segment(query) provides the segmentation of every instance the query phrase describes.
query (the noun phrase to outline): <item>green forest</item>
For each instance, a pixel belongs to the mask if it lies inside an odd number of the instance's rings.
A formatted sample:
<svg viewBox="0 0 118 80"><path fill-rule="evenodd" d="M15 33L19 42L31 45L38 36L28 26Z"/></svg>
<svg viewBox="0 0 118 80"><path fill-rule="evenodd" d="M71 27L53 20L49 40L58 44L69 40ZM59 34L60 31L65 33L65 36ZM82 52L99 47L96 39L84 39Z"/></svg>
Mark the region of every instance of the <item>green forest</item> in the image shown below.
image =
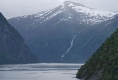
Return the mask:
<svg viewBox="0 0 118 80"><path fill-rule="evenodd" d="M91 79L91 77L97 76L98 78L98 80L118 80L118 30L117 28L116 32L113 33L110 38L107 39L102 45L92 56L80 69L77 74L77 78L81 79L84 78L86 80Z"/></svg>

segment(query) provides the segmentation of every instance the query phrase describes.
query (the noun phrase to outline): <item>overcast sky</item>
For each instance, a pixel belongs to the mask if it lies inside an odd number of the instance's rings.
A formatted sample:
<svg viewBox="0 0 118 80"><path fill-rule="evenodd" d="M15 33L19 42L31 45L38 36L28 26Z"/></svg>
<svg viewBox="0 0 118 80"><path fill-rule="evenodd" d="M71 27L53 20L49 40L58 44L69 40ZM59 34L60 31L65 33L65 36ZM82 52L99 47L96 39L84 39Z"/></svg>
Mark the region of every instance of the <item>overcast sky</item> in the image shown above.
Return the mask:
<svg viewBox="0 0 118 80"><path fill-rule="evenodd" d="M7 19L13 17L32 14L42 11L43 11L54 8L59 5L63 2L67 0L0 0L0 12L2 12ZM91 8L100 9L100 10L113 11L118 11L118 0L69 0L71 1L80 3L85 5Z"/></svg>

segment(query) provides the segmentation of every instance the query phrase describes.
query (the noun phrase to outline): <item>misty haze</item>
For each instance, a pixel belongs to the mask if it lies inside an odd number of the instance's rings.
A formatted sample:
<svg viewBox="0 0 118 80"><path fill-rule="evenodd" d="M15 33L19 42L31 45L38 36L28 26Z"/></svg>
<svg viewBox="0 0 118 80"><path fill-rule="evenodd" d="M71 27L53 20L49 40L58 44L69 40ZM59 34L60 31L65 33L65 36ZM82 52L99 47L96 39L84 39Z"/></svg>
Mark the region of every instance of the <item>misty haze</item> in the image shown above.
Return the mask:
<svg viewBox="0 0 118 80"><path fill-rule="evenodd" d="M67 0L69 1L63 0L45 0L41 1L37 0L34 1L30 0L15 0L11 1L5 0L1 0L0 5L0 79L3 80L61 80L118 80L118 11L117 0L93 0L95 1L89 0Z"/></svg>

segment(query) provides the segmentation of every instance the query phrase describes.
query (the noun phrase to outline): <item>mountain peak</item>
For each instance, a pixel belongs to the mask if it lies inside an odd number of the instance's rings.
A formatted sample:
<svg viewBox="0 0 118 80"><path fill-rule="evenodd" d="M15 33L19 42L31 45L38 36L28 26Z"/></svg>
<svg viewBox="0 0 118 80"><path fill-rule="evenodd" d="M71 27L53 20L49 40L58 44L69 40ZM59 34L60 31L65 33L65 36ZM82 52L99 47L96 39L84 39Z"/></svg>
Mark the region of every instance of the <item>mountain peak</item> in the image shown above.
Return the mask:
<svg viewBox="0 0 118 80"><path fill-rule="evenodd" d="M65 1L64 4L66 6L78 6L87 7L82 4L69 1Z"/></svg>
<svg viewBox="0 0 118 80"><path fill-rule="evenodd" d="M65 2L53 9L46 11L45 11L41 13L34 14L29 16L32 20L33 17L35 20L34 19L33 24L36 23L40 22L40 24L44 23L45 22L50 21L50 20L58 17L57 22L55 24L57 23L58 25L58 23L67 21L68 23L68 21L73 22L75 20L77 23L82 24L89 24L93 25L94 24L98 24L104 21L106 21L110 19L112 19L112 17L117 13L111 12L98 10L91 8L90 8L79 3L77 3L69 1L65 1ZM17 22L21 20L21 17L17 17ZM28 19L28 16L22 16L22 18Z"/></svg>

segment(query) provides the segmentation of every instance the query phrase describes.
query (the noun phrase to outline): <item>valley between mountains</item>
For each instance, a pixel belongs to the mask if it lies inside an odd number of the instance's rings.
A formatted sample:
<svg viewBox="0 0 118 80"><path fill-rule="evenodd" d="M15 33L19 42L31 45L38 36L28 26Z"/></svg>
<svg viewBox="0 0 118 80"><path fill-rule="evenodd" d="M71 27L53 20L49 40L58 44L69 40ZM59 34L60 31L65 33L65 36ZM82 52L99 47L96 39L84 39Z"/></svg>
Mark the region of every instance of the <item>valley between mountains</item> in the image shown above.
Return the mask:
<svg viewBox="0 0 118 80"><path fill-rule="evenodd" d="M101 45L118 27L118 22L114 23L115 15L118 14L114 12L102 11L91 8L89 8L86 6L81 4L68 1L67 1L53 9L46 11L40 12L35 14L18 17L13 17L15 18L8 19L8 21L21 35L24 39L26 43L34 54L36 55L41 62L52 63L61 63L59 62L66 63L84 63Z"/></svg>
<svg viewBox="0 0 118 80"><path fill-rule="evenodd" d="M79 79L86 80L118 80L118 13L116 12L103 11L92 8L90 8L82 4L77 3L69 1L65 1L65 2L54 8L46 11L39 12L35 14L28 15L15 17L8 19L5 18L1 12L0 13L0 79L3 80L35 80L33 79L40 80L75 80Z"/></svg>

